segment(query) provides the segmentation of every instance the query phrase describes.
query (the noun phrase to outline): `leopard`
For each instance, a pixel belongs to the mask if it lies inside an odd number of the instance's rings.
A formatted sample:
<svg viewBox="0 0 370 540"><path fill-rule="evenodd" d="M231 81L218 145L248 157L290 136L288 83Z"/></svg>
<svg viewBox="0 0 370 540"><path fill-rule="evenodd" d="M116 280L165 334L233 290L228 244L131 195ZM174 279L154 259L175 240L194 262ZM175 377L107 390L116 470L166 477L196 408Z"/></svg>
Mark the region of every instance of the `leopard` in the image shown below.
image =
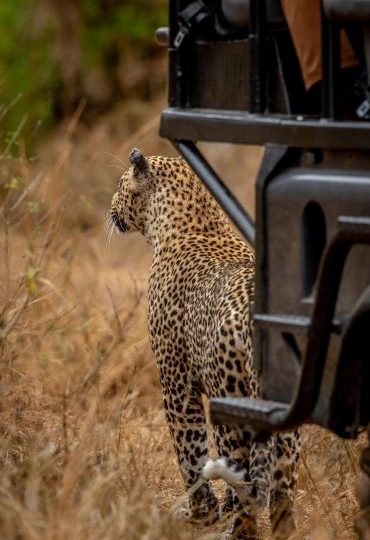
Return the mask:
<svg viewBox="0 0 370 540"><path fill-rule="evenodd" d="M260 508L269 510L274 538L285 539L296 530L293 507L300 447L299 431L273 434L264 442L256 442L251 429L227 425L213 425L213 440L219 457L215 460L209 460L209 440L205 400L215 397L258 397L260 393L260 376L253 363L253 314L255 266L253 248L235 233L232 224L211 194L181 157L146 156L135 147L129 155L129 166L121 176L118 187L112 198L110 213L111 222L121 233L140 232L151 247L153 256L148 289L148 320L150 343L158 371L165 415L188 499L184 513L191 523L211 524L225 516L229 516L225 537L234 540L257 539L258 535L257 516ZM224 498L220 501L212 482L216 477L226 480Z"/></svg>

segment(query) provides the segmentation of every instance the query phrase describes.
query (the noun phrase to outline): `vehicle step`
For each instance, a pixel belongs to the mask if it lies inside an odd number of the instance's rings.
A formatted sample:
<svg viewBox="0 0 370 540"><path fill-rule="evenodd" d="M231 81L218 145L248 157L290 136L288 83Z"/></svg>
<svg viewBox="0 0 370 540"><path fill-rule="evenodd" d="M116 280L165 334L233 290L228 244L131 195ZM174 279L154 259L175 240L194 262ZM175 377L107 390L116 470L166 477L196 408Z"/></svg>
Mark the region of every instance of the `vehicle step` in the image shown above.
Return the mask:
<svg viewBox="0 0 370 540"><path fill-rule="evenodd" d="M312 320L308 317L295 315L277 314L254 314L254 320L257 326L262 327L269 326L281 331L291 331L300 332L308 330ZM342 325L342 321L338 319L334 319L332 322L332 332L339 334L341 333Z"/></svg>
<svg viewBox="0 0 370 540"><path fill-rule="evenodd" d="M247 398L236 398L226 397L224 398L212 398L210 405L211 422L218 424L227 424L248 425L252 426L257 425L262 421L262 423L268 418L277 415L283 415L287 410L289 405L279 402Z"/></svg>

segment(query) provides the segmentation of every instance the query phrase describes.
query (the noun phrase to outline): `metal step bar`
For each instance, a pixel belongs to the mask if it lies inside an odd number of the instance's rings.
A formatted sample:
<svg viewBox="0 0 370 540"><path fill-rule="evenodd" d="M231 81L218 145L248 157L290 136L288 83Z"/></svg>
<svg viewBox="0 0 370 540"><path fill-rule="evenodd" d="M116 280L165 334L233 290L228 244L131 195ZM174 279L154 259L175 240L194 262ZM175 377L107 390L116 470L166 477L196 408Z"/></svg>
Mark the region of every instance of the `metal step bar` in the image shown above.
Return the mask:
<svg viewBox="0 0 370 540"><path fill-rule="evenodd" d="M312 320L308 317L295 315L279 314L254 314L254 321L256 326L263 327L273 327L283 332L298 331L304 332L308 330ZM333 333L340 334L343 322L338 319L334 319L331 326L331 330Z"/></svg>
<svg viewBox="0 0 370 540"><path fill-rule="evenodd" d="M352 246L356 244L370 244L370 217L342 216L337 219L338 230L325 251L321 268L312 318L308 327L308 341L301 371L299 383L295 390L293 400L289 405L282 403L244 398L219 398L211 400L211 420L215 423L247 425L258 431L278 431L291 430L309 419L318 398L330 336L336 325L333 325L333 317L343 270L348 254ZM308 323L297 319L301 323Z"/></svg>
<svg viewBox="0 0 370 540"><path fill-rule="evenodd" d="M269 143L298 148L347 149L370 149L370 121L341 121L298 116L253 114L241 111L228 111L209 109L199 109L180 107L170 107L163 111L161 116L160 135L171 140L215 142L226 142L236 144L264 145Z"/></svg>

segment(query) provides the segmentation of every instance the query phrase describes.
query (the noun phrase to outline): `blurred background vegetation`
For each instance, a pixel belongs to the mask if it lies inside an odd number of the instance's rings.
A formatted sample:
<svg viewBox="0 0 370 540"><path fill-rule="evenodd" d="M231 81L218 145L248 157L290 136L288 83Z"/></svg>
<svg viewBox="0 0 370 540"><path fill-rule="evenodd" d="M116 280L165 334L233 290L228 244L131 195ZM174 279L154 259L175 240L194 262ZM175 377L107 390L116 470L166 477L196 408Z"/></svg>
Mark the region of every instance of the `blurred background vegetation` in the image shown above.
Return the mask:
<svg viewBox="0 0 370 540"><path fill-rule="evenodd" d="M88 120L133 94L141 99L149 99L166 85L162 70L156 70L156 64L163 55L163 51L154 43L154 30L167 22L167 0L13 0L0 3L0 23L2 30L0 34L0 137L2 141L19 140L19 136L27 140L28 145L37 141L53 126L64 117L71 115L80 103L85 103L84 117Z"/></svg>

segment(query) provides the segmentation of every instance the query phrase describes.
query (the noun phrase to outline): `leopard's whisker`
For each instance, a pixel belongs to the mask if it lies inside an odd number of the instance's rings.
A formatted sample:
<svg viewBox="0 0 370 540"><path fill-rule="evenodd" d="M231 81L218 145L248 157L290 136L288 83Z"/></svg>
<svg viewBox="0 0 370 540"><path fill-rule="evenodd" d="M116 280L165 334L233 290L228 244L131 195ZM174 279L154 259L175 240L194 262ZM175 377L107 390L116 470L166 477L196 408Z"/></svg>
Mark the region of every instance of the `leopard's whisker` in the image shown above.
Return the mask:
<svg viewBox="0 0 370 540"><path fill-rule="evenodd" d="M112 233L115 227L113 220L111 220L108 227L110 227L106 230L105 239L105 244L108 245L110 244L110 240L112 235Z"/></svg>
<svg viewBox="0 0 370 540"><path fill-rule="evenodd" d="M119 169L117 170L123 171L124 169L124 167L123 166L119 166L114 164L111 164L107 165L107 167L114 168Z"/></svg>
<svg viewBox="0 0 370 540"><path fill-rule="evenodd" d="M112 222L111 228L109 232L108 241L108 245L110 244L113 233L115 231L116 227L114 223Z"/></svg>
<svg viewBox="0 0 370 540"><path fill-rule="evenodd" d="M109 231L112 221L111 217L110 217L106 218L106 219L104 223L104 232L107 233Z"/></svg>
<svg viewBox="0 0 370 540"><path fill-rule="evenodd" d="M105 155L110 157L117 161L121 164L123 168L125 167L125 163L122 159L115 155L106 151L104 153Z"/></svg>

